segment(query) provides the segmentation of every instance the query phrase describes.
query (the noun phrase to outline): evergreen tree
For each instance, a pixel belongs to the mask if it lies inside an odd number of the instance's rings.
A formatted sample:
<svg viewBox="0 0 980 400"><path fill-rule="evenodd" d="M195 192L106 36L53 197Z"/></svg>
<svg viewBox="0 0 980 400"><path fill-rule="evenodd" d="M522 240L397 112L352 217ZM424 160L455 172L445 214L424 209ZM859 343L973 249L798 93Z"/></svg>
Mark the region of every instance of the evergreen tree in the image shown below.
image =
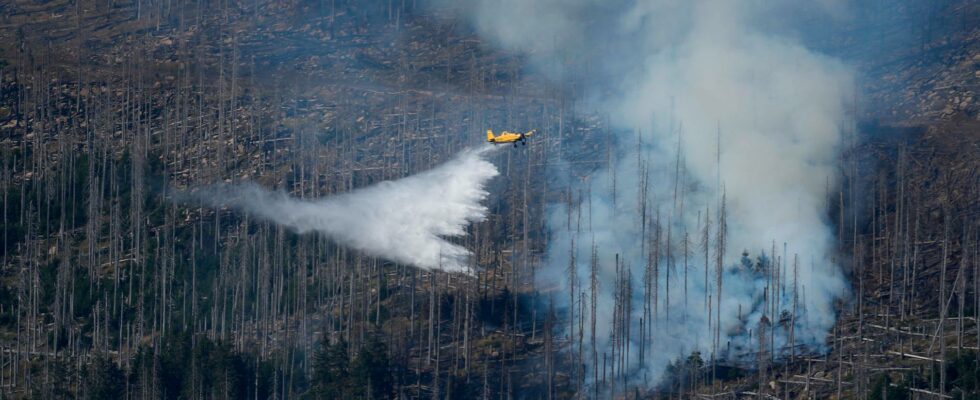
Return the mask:
<svg viewBox="0 0 980 400"><path fill-rule="evenodd" d="M393 391L393 379L390 373L387 346L375 335L371 335L367 343L361 347L355 360L352 373L355 390L366 391L367 398L375 399L390 398Z"/></svg>
<svg viewBox="0 0 980 400"><path fill-rule="evenodd" d="M113 361L106 357L100 356L94 360L85 373L86 391L86 398L91 399L118 399L123 397L125 386L125 377L123 372Z"/></svg>
<svg viewBox="0 0 980 400"><path fill-rule="evenodd" d="M351 386L348 350L348 344L342 339L331 345L326 339L322 342L321 349L316 352L314 364L313 392L314 398L327 400L334 399L352 398L350 391Z"/></svg>

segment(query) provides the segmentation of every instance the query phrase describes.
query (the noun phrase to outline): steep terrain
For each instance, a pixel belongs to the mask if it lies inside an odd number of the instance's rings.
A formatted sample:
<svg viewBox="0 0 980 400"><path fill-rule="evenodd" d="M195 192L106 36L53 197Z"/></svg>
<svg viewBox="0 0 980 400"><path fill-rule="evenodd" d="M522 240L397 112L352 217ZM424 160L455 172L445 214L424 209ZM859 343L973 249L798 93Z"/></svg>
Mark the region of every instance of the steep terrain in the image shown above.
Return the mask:
<svg viewBox="0 0 980 400"><path fill-rule="evenodd" d="M629 372L586 371L582 342L587 332L553 306L559 293L536 278L550 233L543 220L547 206L581 199L569 181L590 182L590 172L611 163L608 117L585 110L574 85L541 79L522 57L497 50L449 13L411 2L302 1L227 3L134 0L123 2L0 2L0 227L0 392L4 398L289 398L584 398L599 396L634 398L889 398L978 396L978 292L980 102L980 5L970 1L861 4L854 15L825 30L835 33L806 42L855 66L861 79L857 114L840 162L841 190L827 196L852 294L838 302L839 321L822 349L772 349L713 364L699 353L676 361L659 384L627 381ZM359 254L315 235L301 235L234 211L184 206L167 200L166 191L214 183L251 181L304 198L317 198L424 171L481 142L485 128L519 130L534 127L543 132L526 146L492 156L502 175L491 183L488 220L473 225L459 243L474 251L478 274L471 276L426 271ZM571 313L585 322L585 301Z"/></svg>

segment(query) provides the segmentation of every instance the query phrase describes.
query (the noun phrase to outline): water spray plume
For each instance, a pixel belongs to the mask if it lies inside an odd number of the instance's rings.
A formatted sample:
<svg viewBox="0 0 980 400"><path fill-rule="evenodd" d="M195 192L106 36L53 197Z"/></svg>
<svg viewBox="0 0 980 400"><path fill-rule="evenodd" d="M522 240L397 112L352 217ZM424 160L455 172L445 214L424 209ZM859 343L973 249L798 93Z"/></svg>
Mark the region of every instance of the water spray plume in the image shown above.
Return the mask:
<svg viewBox="0 0 980 400"><path fill-rule="evenodd" d="M290 228L298 233L317 232L341 244L378 257L423 268L459 272L467 272L469 251L446 238L464 236L467 224L484 220L488 209L481 203L488 195L484 185L498 173L496 167L484 158L490 149L464 151L449 161L430 170L406 177L315 200L300 199L250 183L206 187L173 196L175 200L200 202L207 206L232 208L253 216Z"/></svg>

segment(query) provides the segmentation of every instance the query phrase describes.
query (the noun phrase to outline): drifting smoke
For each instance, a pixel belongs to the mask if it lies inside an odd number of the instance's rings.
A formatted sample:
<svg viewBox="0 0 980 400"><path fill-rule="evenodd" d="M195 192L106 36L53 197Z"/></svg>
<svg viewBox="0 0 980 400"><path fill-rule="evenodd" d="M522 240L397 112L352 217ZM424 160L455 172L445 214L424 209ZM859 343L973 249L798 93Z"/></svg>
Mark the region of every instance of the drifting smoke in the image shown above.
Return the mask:
<svg viewBox="0 0 980 400"><path fill-rule="evenodd" d="M834 236L826 216L826 193L835 189L835 166L853 84L850 70L838 61L809 51L794 40L753 28L766 2L746 1L469 0L455 6L470 19L478 32L506 48L526 52L535 69L555 79L582 82L594 104L609 115L619 132L617 155L610 168L594 174L577 207L554 206L547 217L551 234L544 280L564 283L564 289L583 296L567 306L573 327L587 317L590 292L590 263L594 247L598 264L597 325L599 356L623 340L622 328L613 338L614 298L624 296L618 274L628 270L632 332L640 332L639 322L647 313L646 335L632 334L628 374L641 381L659 380L669 362L699 350L704 357L752 360L759 344L757 332L764 314L776 326L766 344L780 356L789 340L819 351L835 319L833 302L845 294L846 283L838 265L833 262ZM728 230L722 272L724 283L719 305L715 281L719 214L724 194ZM641 279L655 260L657 300L651 313L644 310L647 294ZM659 251L650 247L656 224L661 228ZM712 338L720 319L720 341ZM766 281L777 272L779 276L769 288ZM646 206L647 220L637 217ZM740 260L743 249L751 255ZM569 279L569 264L576 273Z"/></svg>
<svg viewBox="0 0 980 400"><path fill-rule="evenodd" d="M445 239L464 235L467 224L484 220L487 210L480 202L488 196L483 186L499 172L494 165L482 157L487 151L470 150L443 164L425 172L392 181L386 181L346 193L315 200L299 199L252 184L208 187L175 196L180 200L195 200L214 207L227 206L292 229L299 233L314 231L325 235L340 244L354 248L368 254L423 268L460 272L467 271L468 250Z"/></svg>

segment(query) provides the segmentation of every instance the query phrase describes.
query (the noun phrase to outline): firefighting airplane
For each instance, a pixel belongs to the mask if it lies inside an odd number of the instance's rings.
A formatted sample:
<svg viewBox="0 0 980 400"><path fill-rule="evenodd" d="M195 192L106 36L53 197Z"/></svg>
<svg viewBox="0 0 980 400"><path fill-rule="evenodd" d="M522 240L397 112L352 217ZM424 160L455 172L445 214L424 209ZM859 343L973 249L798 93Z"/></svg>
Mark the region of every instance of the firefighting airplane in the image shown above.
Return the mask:
<svg viewBox="0 0 980 400"><path fill-rule="evenodd" d="M487 142L496 144L501 143L514 143L515 148L517 146L517 142L520 142L524 145L526 145L527 136L528 137L536 133L536 129L525 133L517 133L505 131L496 136L493 134L492 130L487 130Z"/></svg>

